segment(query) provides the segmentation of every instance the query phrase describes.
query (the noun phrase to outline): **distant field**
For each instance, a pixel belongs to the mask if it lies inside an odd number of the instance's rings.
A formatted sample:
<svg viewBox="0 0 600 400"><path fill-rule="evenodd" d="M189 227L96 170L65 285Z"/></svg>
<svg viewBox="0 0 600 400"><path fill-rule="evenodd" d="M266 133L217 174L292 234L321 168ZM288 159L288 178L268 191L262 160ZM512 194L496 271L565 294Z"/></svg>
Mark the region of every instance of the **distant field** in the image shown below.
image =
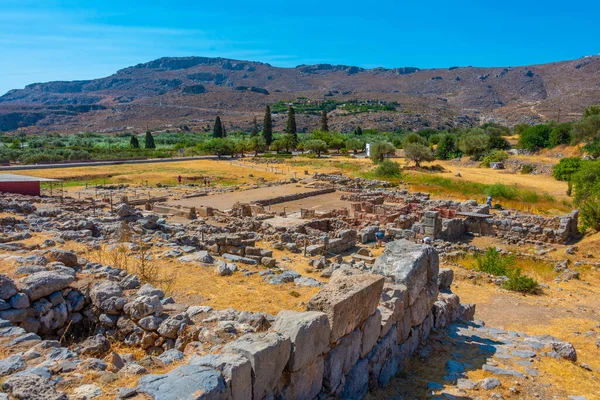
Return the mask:
<svg viewBox="0 0 600 400"><path fill-rule="evenodd" d="M297 157L286 159L284 163L260 164L250 163L250 158L234 161L228 158L219 161L213 160L197 160L181 162L113 165L75 168L35 170L30 174L42 177L63 179L67 188L75 188L87 185L108 184L123 184L176 185L177 176L181 175L184 182L202 184L204 176L209 177L212 185L224 186L250 184L262 181L272 181L292 178L295 172L297 179L312 176L315 172L328 173L341 173L351 176L363 176L374 177L369 173L374 167L370 159L335 156L327 158L317 158ZM567 183L557 181L548 175L528 175L474 166L456 165L449 161L437 161L426 165L438 165L444 168L447 172L405 172L402 178L396 180L407 183L413 190L428 192L435 198L442 198L462 200L473 199L483 202L488 191L502 194L494 199L504 206L530 212L555 213L565 213L571 209L570 200L566 195ZM557 159L544 156L520 156L543 162ZM393 159L405 167L407 162L402 158ZM15 173L27 175L29 171L16 171ZM271 168L276 168L280 173L273 173ZM454 177L458 171L462 177Z"/></svg>

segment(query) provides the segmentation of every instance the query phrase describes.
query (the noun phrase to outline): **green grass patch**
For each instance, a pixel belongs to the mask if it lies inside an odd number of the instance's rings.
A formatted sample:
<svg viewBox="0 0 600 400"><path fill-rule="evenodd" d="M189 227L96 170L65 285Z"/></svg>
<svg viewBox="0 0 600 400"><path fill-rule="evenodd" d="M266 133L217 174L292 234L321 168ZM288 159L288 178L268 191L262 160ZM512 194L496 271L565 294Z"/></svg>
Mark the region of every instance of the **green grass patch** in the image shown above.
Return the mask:
<svg viewBox="0 0 600 400"><path fill-rule="evenodd" d="M502 285L505 289L518 292L534 294L538 292L539 288L538 282L534 279L526 275L523 275L521 269L515 265L516 263L514 256L510 255L503 255L494 248L490 246L483 255L475 255L474 269L478 271L488 273L497 277L504 276L509 279Z"/></svg>

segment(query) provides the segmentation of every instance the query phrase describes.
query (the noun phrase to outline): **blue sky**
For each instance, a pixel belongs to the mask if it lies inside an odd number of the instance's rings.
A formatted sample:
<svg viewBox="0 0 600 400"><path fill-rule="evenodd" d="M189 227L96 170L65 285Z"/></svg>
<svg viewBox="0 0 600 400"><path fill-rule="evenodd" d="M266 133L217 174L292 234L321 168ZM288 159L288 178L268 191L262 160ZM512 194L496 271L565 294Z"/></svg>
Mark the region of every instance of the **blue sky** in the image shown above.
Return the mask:
<svg viewBox="0 0 600 400"><path fill-rule="evenodd" d="M267 0L258 1L108 0L38 0L0 0L0 95L13 88L21 88L30 83L60 80L90 79L109 75L121 68L165 56L217 56L267 62L277 66L293 67L299 64L326 63L356 65L364 67L388 67L513 66L572 59L600 53L600 2L587 0L576 2L506 0L502 2L433 0L408 2L383 0L376 1L300 0L295 2Z"/></svg>

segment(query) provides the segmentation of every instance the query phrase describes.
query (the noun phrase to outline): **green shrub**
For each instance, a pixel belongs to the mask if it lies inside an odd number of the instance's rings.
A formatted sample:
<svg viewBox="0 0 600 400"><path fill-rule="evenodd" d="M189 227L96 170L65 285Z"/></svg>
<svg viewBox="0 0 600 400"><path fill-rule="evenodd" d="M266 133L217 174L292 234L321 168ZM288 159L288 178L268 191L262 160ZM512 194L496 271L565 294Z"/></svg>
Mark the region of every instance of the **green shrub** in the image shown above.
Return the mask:
<svg viewBox="0 0 600 400"><path fill-rule="evenodd" d="M458 157L462 154L461 153L457 146L457 142L455 136L451 134L445 134L440 136L437 142L437 147L435 153L435 157L440 160L446 160Z"/></svg>
<svg viewBox="0 0 600 400"><path fill-rule="evenodd" d="M535 166L532 164L523 164L521 168L521 173L524 174L530 174L535 171Z"/></svg>
<svg viewBox="0 0 600 400"><path fill-rule="evenodd" d="M573 126L569 123L563 123L557 125L553 127L549 135L549 147L555 147L559 145L565 144L569 144L572 139L571 131Z"/></svg>
<svg viewBox="0 0 600 400"><path fill-rule="evenodd" d="M498 197L503 198L509 200L514 200L517 198L518 194L516 187L510 186L504 184L499 183L495 184L488 185L485 189L485 193L487 196Z"/></svg>
<svg viewBox="0 0 600 400"><path fill-rule="evenodd" d="M580 158L571 157L573 158L564 158L559 161L559 163L554 166L552 174L554 178L560 181L570 181L574 174L578 172L581 169L582 161Z"/></svg>
<svg viewBox="0 0 600 400"><path fill-rule="evenodd" d="M593 157L596 158L600 156L600 139L597 138L592 141L584 145L582 148L583 151Z"/></svg>
<svg viewBox="0 0 600 400"><path fill-rule="evenodd" d="M542 124L527 128L520 135L518 143L519 147L530 150L536 150L542 148L548 147L549 143L549 138L551 130L550 126Z"/></svg>
<svg viewBox="0 0 600 400"><path fill-rule="evenodd" d="M517 268L513 269L509 272L508 281L503 284L504 288L508 290L515 291L523 293L528 293L533 294L537 293L539 289L539 285L537 281L530 277L521 274L521 269Z"/></svg>
<svg viewBox="0 0 600 400"><path fill-rule="evenodd" d="M495 249L497 248L489 247L483 255L477 255L475 258L475 266L476 270L496 276L504 276L509 279L502 285L506 290L517 291L523 293L536 293L538 289L538 282L532 278L522 274L520 268L515 267L515 258L511 255L505 256Z"/></svg>
<svg viewBox="0 0 600 400"><path fill-rule="evenodd" d="M495 150L491 152L488 155L483 158L481 165L486 167L490 167L490 164L494 162L503 162L508 159L508 155L505 151L501 150Z"/></svg>
<svg viewBox="0 0 600 400"><path fill-rule="evenodd" d="M483 255L476 255L475 259L476 269L477 271L488 273L495 276L507 276L509 267L511 267L514 263L514 256L503 256L495 247L489 247Z"/></svg>
<svg viewBox="0 0 600 400"><path fill-rule="evenodd" d="M390 160L385 160L379 164L375 170L375 175L379 177L392 178L397 178L401 177L401 172L399 164Z"/></svg>

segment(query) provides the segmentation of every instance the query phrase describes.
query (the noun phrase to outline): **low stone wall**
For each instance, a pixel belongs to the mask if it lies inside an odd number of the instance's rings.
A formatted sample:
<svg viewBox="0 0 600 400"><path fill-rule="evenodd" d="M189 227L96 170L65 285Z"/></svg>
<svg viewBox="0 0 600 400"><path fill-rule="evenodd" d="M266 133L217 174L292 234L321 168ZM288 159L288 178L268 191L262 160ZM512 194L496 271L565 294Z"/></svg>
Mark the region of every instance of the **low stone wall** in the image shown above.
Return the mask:
<svg viewBox="0 0 600 400"><path fill-rule="evenodd" d="M387 385L434 327L441 328L457 318L472 318L475 306L461 306L458 297L448 290L452 280L451 271L439 271L438 256L432 247L419 245L402 240L388 244L383 255L377 260L372 274L350 269L339 269L333 275L328 285L308 302L306 312L280 311L268 332L248 334L224 346L219 354L192 357L188 363L164 375L141 377L137 391L159 398L166 391L178 394L178 398L188 398L194 393L202 393L208 398L233 400L253 398L313 399L319 397L357 399L363 398L369 390ZM212 379L192 379L199 374L208 376Z"/></svg>
<svg viewBox="0 0 600 400"><path fill-rule="evenodd" d="M253 204L258 204L264 206L276 204L293 201L315 196L336 192L336 188L324 188L326 189L321 189L300 193L285 195L274 198L267 199L254 201Z"/></svg>

